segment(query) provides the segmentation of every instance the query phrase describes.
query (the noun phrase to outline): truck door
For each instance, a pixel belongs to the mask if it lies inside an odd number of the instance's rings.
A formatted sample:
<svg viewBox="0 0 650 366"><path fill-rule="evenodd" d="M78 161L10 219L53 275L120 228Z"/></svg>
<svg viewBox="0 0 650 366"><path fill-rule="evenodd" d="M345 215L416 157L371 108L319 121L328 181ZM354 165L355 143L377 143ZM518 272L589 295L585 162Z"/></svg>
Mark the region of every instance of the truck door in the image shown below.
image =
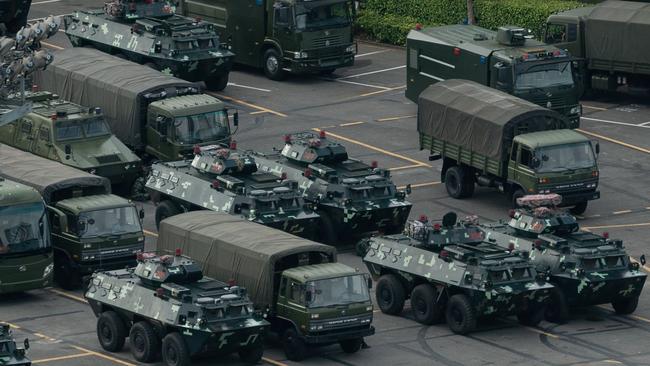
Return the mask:
<svg viewBox="0 0 650 366"><path fill-rule="evenodd" d="M293 8L283 3L278 2L274 5L273 26L273 37L280 45L283 53L286 45L291 43L293 37L294 21Z"/></svg>
<svg viewBox="0 0 650 366"><path fill-rule="evenodd" d="M513 89L513 69L511 64L501 61L497 61L492 65L491 70L490 84L489 86L498 90L508 93L512 93Z"/></svg>
<svg viewBox="0 0 650 366"><path fill-rule="evenodd" d="M521 186L527 194L534 193L537 181L537 177L533 167L533 150L525 145L516 144L519 151L515 169L512 172L511 180Z"/></svg>

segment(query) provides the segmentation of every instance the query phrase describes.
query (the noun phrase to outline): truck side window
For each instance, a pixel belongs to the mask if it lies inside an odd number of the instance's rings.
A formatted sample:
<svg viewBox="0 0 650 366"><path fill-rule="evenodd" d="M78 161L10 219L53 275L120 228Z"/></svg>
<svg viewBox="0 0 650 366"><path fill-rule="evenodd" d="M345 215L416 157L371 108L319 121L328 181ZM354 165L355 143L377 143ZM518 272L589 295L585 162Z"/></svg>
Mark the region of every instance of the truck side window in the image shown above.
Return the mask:
<svg viewBox="0 0 650 366"><path fill-rule="evenodd" d="M577 40L577 25L575 24L568 24L567 26L567 30L568 42L573 42Z"/></svg>
<svg viewBox="0 0 650 366"><path fill-rule="evenodd" d="M40 128L39 131L39 138L43 141L49 142L50 140L50 136L49 129L47 128Z"/></svg>
<svg viewBox="0 0 650 366"><path fill-rule="evenodd" d="M31 134L32 127L32 123L27 121L23 121L21 125L21 131L26 134Z"/></svg>
<svg viewBox="0 0 650 366"><path fill-rule="evenodd" d="M418 69L418 50L415 48L410 48L409 53L409 67L413 69Z"/></svg>
<svg viewBox="0 0 650 366"><path fill-rule="evenodd" d="M518 143L513 143L513 145L511 153L511 160L513 161L517 161L517 152L519 148L519 147Z"/></svg>
<svg viewBox="0 0 650 366"><path fill-rule="evenodd" d="M50 220L52 228L52 232L55 233L60 233L61 231L60 223L59 219L59 215L51 211L50 212Z"/></svg>
<svg viewBox="0 0 650 366"><path fill-rule="evenodd" d="M281 280L281 282L279 292L279 296L284 297L286 296L287 282L287 278L285 277L284 276Z"/></svg>
<svg viewBox="0 0 650 366"><path fill-rule="evenodd" d="M303 285L298 283L292 282L291 283L289 290L289 298L291 301L301 305L304 304L305 300L305 290Z"/></svg>
<svg viewBox="0 0 650 366"><path fill-rule="evenodd" d="M521 150L519 163L528 167L532 169L532 155L531 150L530 150L526 147L522 147Z"/></svg>
<svg viewBox="0 0 650 366"><path fill-rule="evenodd" d="M288 26L290 22L290 8L285 6L280 6L275 8L275 25L278 26Z"/></svg>
<svg viewBox="0 0 650 366"><path fill-rule="evenodd" d="M565 24L548 24L546 31L546 37L545 42L550 44L567 42L567 32Z"/></svg>

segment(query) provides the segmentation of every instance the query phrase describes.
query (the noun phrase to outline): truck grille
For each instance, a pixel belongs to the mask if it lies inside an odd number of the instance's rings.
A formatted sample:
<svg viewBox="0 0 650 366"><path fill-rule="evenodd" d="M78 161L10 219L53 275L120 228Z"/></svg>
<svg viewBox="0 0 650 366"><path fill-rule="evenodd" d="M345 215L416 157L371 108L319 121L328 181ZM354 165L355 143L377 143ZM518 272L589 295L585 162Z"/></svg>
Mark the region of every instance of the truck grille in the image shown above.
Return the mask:
<svg viewBox="0 0 650 366"><path fill-rule="evenodd" d="M320 332L337 329L354 327L361 326L366 326L370 324L372 320L372 315L360 315L356 316L351 316L338 318L319 321L314 321L310 322L310 326L314 325L318 326L317 332Z"/></svg>
<svg viewBox="0 0 650 366"><path fill-rule="evenodd" d="M539 105L547 109L548 102L551 102L551 107L550 109L554 110L562 108L566 105L566 101L563 100L563 96L554 96L548 97L545 95L539 95L527 99L531 102L535 104Z"/></svg>
<svg viewBox="0 0 650 366"><path fill-rule="evenodd" d="M312 48L322 48L326 47L339 46L344 44L344 34L337 34L333 35L316 38L312 41Z"/></svg>
<svg viewBox="0 0 650 366"><path fill-rule="evenodd" d="M121 160L117 154L112 154L110 155L98 156L94 158L101 164L105 164L117 162L120 162Z"/></svg>

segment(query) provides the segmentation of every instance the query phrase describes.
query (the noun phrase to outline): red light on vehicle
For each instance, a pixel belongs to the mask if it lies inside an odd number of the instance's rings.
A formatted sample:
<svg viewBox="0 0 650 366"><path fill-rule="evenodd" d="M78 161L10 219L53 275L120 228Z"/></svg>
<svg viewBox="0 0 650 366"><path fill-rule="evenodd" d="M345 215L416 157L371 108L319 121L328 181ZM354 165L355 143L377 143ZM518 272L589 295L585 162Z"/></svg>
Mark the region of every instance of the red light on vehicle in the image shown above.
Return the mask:
<svg viewBox="0 0 650 366"><path fill-rule="evenodd" d="M131 2L129 5L129 10L132 12L136 11L137 7L136 3L135 2Z"/></svg>
<svg viewBox="0 0 650 366"><path fill-rule="evenodd" d="M236 281L235 280L231 278L231 279L228 280L227 283L229 287L235 286L236 285Z"/></svg>
<svg viewBox="0 0 650 366"><path fill-rule="evenodd" d="M605 239L609 239L609 232L603 232L602 235Z"/></svg>
<svg viewBox="0 0 650 366"><path fill-rule="evenodd" d="M306 168L303 174L305 178L310 178L312 174L312 170L310 168Z"/></svg>
<svg viewBox="0 0 650 366"><path fill-rule="evenodd" d="M421 214L418 221L423 222L421 223L426 223L428 221L428 217L426 215L422 214L422 216Z"/></svg>
<svg viewBox="0 0 650 366"><path fill-rule="evenodd" d="M439 232L441 229L441 224L439 223L435 223L433 226L435 232Z"/></svg>
<svg viewBox="0 0 650 366"><path fill-rule="evenodd" d="M561 51L560 50L556 50L553 52L553 56L557 56L556 57L561 55Z"/></svg>
<svg viewBox="0 0 650 366"><path fill-rule="evenodd" d="M453 50L453 55L456 56L460 56L461 52L461 49L457 47L456 46Z"/></svg>
<svg viewBox="0 0 650 366"><path fill-rule="evenodd" d="M57 119L57 115L56 113L52 113L50 117L52 121L56 121Z"/></svg>
<svg viewBox="0 0 650 366"><path fill-rule="evenodd" d="M38 92L39 90L39 89L38 85L34 84L32 86L32 92Z"/></svg>
<svg viewBox="0 0 650 366"><path fill-rule="evenodd" d="M220 188L220 182L218 180L214 180L211 184L211 186L213 189L217 189Z"/></svg>
<svg viewBox="0 0 650 366"><path fill-rule="evenodd" d="M374 169L376 169L378 166L378 162L376 161L372 161L371 163L371 167Z"/></svg>
<svg viewBox="0 0 650 366"><path fill-rule="evenodd" d="M449 252L445 250L442 250L440 253L440 258L445 259L449 258Z"/></svg>
<svg viewBox="0 0 650 366"><path fill-rule="evenodd" d="M599 171L592 171L592 177L598 177L599 175Z"/></svg>
<svg viewBox="0 0 650 366"><path fill-rule="evenodd" d="M508 251L510 252L514 251L515 247L515 243L514 242L510 242L508 246Z"/></svg>
<svg viewBox="0 0 650 366"><path fill-rule="evenodd" d="M197 155L201 153L201 147L199 145L195 145L193 148L193 152L196 156Z"/></svg>
<svg viewBox="0 0 650 366"><path fill-rule="evenodd" d="M156 296L160 298L164 296L164 289L162 288L157 288L156 291Z"/></svg>
<svg viewBox="0 0 650 366"><path fill-rule="evenodd" d="M286 172L282 172L281 175L280 179L282 180L286 180L287 178L287 174Z"/></svg>
<svg viewBox="0 0 650 366"><path fill-rule="evenodd" d="M200 17L196 17L195 20L196 23L198 23L202 22L202 18Z"/></svg>
<svg viewBox="0 0 650 366"><path fill-rule="evenodd" d="M421 23L416 23L415 28L417 31L421 31L423 27Z"/></svg>
<svg viewBox="0 0 650 366"><path fill-rule="evenodd" d="M138 252L136 255L136 260L139 261L143 261L144 259L144 254L142 252Z"/></svg>
<svg viewBox="0 0 650 366"><path fill-rule="evenodd" d="M291 142L291 136L292 135L288 134L284 136L284 141L286 144L290 144Z"/></svg>
<svg viewBox="0 0 650 366"><path fill-rule="evenodd" d="M231 146L229 146L231 150L236 150L237 148L237 144L236 140L231 140L230 145Z"/></svg>
<svg viewBox="0 0 650 366"><path fill-rule="evenodd" d="M326 132L325 130L321 130L319 133L320 140L321 139L325 139L326 137Z"/></svg>
<svg viewBox="0 0 650 366"><path fill-rule="evenodd" d="M541 249L542 244L542 240L538 239L534 241L534 247L539 250Z"/></svg>
<svg viewBox="0 0 650 366"><path fill-rule="evenodd" d="M177 257L182 255L182 249L180 248L176 248L175 251L175 256L177 256Z"/></svg>
<svg viewBox="0 0 650 366"><path fill-rule="evenodd" d="M514 209L510 209L508 213L508 214L510 218L514 218L515 216L516 211Z"/></svg>

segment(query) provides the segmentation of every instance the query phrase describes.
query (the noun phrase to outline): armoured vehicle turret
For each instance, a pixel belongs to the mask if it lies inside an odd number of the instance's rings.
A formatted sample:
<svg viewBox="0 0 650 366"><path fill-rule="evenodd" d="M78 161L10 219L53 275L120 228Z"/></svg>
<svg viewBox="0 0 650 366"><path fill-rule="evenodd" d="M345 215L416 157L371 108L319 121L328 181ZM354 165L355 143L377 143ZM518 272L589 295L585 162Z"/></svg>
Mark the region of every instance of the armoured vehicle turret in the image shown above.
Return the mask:
<svg viewBox="0 0 650 366"><path fill-rule="evenodd" d="M205 81L208 88L215 90L222 90L226 87L234 56L220 40L212 25L196 19L175 15L176 7L171 0L138 0L134 1L114 0L106 2L103 9L85 10L77 10L71 15L64 17L66 33L73 45L78 47L91 46L105 52L119 56L190 81Z"/></svg>
<svg viewBox="0 0 650 366"><path fill-rule="evenodd" d="M561 202L561 196L554 194L525 196L517 201L523 208L511 211L510 221L480 225L489 241L502 246L512 245L519 250L529 251L531 261L538 271L548 273L550 280L555 286L546 314L547 320L561 323L566 322L569 317L569 307L611 303L617 314L629 314L634 312L647 276L639 268L639 264L631 261L621 240L610 239L608 234L600 235L585 231L581 231L575 217L557 207Z"/></svg>
<svg viewBox="0 0 650 366"><path fill-rule="evenodd" d="M0 323L0 364L4 366L31 366L31 361L26 356L26 350L29 349L29 341L25 338L23 347L16 346L9 324L4 323Z"/></svg>
<svg viewBox="0 0 650 366"><path fill-rule="evenodd" d="M395 234L401 232L408 217L412 204L405 200L406 192L398 190L392 181L388 170L378 168L376 162L369 165L361 161L349 158L346 147L328 138L325 131L319 133L306 132L285 136L285 145L283 149L270 154L255 153L255 159L259 170L296 181L305 200L313 204L317 209L322 221L320 237L326 243L356 242L362 237L375 233Z"/></svg>
<svg viewBox="0 0 650 366"><path fill-rule="evenodd" d="M170 366L182 366L191 364L191 356L208 351L224 354L238 352L243 361L254 364L261 359L263 352L263 336L268 323L256 314L245 289L203 276L200 266L176 250L175 255L158 255L150 253L139 253L137 266L133 268L94 273L85 296L97 318L97 331L99 342L104 349L110 352L120 352L128 336L129 345L135 359L141 362L153 362L160 352L164 364Z"/></svg>
<svg viewBox="0 0 650 366"><path fill-rule="evenodd" d="M503 316L516 314L521 324L534 325L543 319L543 312L553 287L547 282L545 274L538 274L528 259L528 252L503 248L484 240L484 234L475 224L475 218L469 218L457 224L455 213L448 213L441 223L430 224L425 217L407 223L404 234L370 238L367 253L363 259L373 277L378 280L376 288L376 300L383 313L394 315L401 313L406 299L410 298L411 307L415 320L423 324L434 324L445 318L450 329L457 334L465 334L475 330L478 318L485 316Z"/></svg>
<svg viewBox="0 0 650 366"><path fill-rule="evenodd" d="M280 179L271 173L259 172L253 156L246 152L236 150L236 143L232 142L229 148L214 145L205 147L195 146L195 159L153 164L150 175L145 185L156 205L156 225L165 218L184 212L201 209L205 209L232 214L303 237L313 237L318 226L319 216L309 204L305 204L295 181Z"/></svg>

